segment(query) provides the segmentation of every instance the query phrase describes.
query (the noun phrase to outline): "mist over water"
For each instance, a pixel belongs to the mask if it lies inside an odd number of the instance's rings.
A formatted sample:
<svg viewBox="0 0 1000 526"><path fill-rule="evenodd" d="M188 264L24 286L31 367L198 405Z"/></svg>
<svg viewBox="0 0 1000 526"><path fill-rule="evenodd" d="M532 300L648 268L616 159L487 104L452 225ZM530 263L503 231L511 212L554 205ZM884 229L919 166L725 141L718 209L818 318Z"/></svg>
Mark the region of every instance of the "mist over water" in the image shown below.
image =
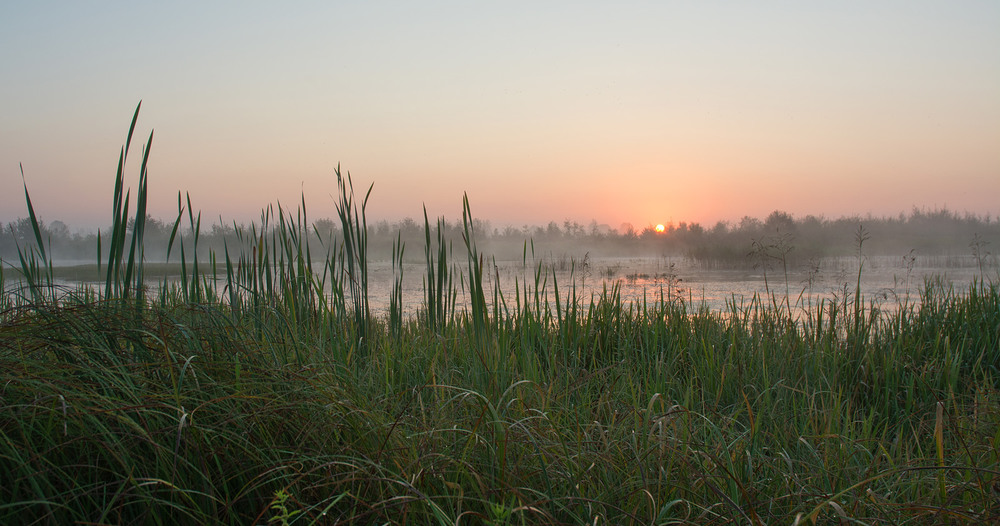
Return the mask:
<svg viewBox="0 0 1000 526"><path fill-rule="evenodd" d="M850 217L832 220L808 216L798 219L778 210L762 220L745 216L738 224L720 222L710 228L694 223L667 224L661 233L651 225L639 230L627 224L616 229L593 222L587 226L568 220L543 226L493 227L488 221L473 219L471 224L484 264L483 275L487 298L499 289L499 303L510 310L536 293L553 307L576 301L583 307L600 294L617 294L626 302L683 302L688 309L726 310L729 303L745 306L753 300L805 311L822 302L852 299L859 285L862 298L885 310L916 302L927 279L935 279L962 292L974 279L991 280L998 276L995 247L1000 247L1000 222L988 216L961 215L945 210L917 210L888 218ZM402 245L401 309L408 316L416 315L424 300L426 265L424 250L429 229L445 242L456 289L456 307L468 304L462 223L443 220L426 224L409 219L394 223L375 221L369 223L367 252L371 308L377 313L386 313L395 281L391 248L398 240ZM192 264L198 237L197 255L206 278L225 285L225 270L217 265L228 254L252 253L260 235L269 236L274 226L217 224L194 231L193 226L178 225L169 262L166 253L174 227L172 222L146 218L143 255L150 284L179 279L181 250ZM82 283L99 284L104 280L97 268L97 235L74 233L59 220L39 225L58 282L70 289ZM0 241L0 257L7 272L6 287L17 286L18 252L34 245L36 237L29 220L21 219L4 226ZM323 268L322 255L343 242L339 223L327 218L311 222L306 236L316 268Z"/></svg>
<svg viewBox="0 0 1000 526"><path fill-rule="evenodd" d="M853 300L858 282L858 264L846 258L830 258L819 263L817 268L792 270L786 277L780 270L768 269L766 279L763 269L737 270L706 269L695 261L684 258L603 257L567 263L542 261L539 284L551 306L555 309L557 287L560 303L565 306L574 298L584 307L603 293L617 293L627 303L683 302L691 313L698 310L725 311L732 302L738 307L750 306L754 298L771 306L773 302L800 312L805 312L823 302ZM866 302L875 302L881 310L894 310L904 304L919 304L921 291L928 282L950 287L961 293L982 276L972 259L952 260L949 266L940 266L944 261L927 258L908 268L899 257L867 257L861 275L861 295ZM521 291L523 303L526 283L530 298L535 287L537 265L508 262L497 262L484 274L487 297L491 297L498 283L509 310L515 310L515 290ZM370 268L372 282L369 290L373 308L384 314L388 308L394 271L388 262L376 262ZM422 264L408 263L403 272L403 303L405 314L414 315L422 305L424 268ZM993 263L984 268L985 278L996 278L998 267ZM459 307L468 307L468 296L459 291L456 303Z"/></svg>
<svg viewBox="0 0 1000 526"><path fill-rule="evenodd" d="M688 257L591 257L586 253L583 258L549 257L519 261L491 259L484 268L484 287L487 298L491 298L498 289L508 310L515 311L518 302L534 301L535 293L554 310L557 302L564 308L574 300L583 309L603 294L618 294L625 304L683 303L690 314L705 309L715 312L727 312L733 307L745 309L760 301L762 307L779 306L800 315L809 312L823 302L852 303L859 285L862 298L867 306L891 312L905 305L919 305L924 286L942 286L963 294L973 283L998 279L1000 268L995 257L982 262L971 256L937 256L915 257L864 256L861 269L857 257L831 257L813 261L808 268L790 268L786 275L780 267L708 268L701 262ZM383 316L388 314L395 273L390 261L377 260L369 263L369 298L373 314ZM409 261L402 268L402 311L407 318L417 315L425 301L426 263ZM470 308L468 277L462 264L452 264L457 295L455 305L460 310ZM76 278L60 278L57 283L68 291L80 286L100 287L101 279L80 279L78 273ZM221 289L227 279L223 270L207 277ZM89 270L93 263L81 260L59 262L67 267L80 264ZM149 279L149 288L154 292L163 279L157 274ZM166 275L167 282L179 282L172 268ZM8 280L8 288L19 285Z"/></svg>

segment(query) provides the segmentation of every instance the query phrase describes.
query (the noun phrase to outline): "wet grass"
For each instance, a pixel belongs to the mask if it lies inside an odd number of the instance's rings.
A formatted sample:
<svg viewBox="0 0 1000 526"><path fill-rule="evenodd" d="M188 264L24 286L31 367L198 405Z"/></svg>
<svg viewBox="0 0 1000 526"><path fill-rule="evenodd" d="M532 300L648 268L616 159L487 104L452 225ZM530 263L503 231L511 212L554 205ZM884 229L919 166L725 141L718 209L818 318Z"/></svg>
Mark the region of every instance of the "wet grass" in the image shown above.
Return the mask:
<svg viewBox="0 0 1000 526"><path fill-rule="evenodd" d="M483 284L494 266L477 252L470 203L464 200L464 237L457 258L425 217L427 270L424 305L416 317L374 316L367 303L364 207L338 169L338 203L344 236L320 240L310 228L304 211L265 210L259 223L239 233L240 244L200 261L184 253L180 280L164 280L152 290L141 256L142 227L111 232L103 284L70 289L55 287L42 245L23 247L17 283L7 269L0 306L0 523L449 524L920 524L997 522L1000 517L1000 293L994 282L977 281L964 291L928 280L919 300L885 312L855 293L799 313L771 297L736 299L723 311L692 310L686 302L657 289L643 302L624 302L614 285L591 297L578 297L575 283L558 283L553 272L527 264L514 289L487 292ZM201 220L179 199L178 218L196 238ZM128 217L127 192L117 184L114 215L123 226Z"/></svg>

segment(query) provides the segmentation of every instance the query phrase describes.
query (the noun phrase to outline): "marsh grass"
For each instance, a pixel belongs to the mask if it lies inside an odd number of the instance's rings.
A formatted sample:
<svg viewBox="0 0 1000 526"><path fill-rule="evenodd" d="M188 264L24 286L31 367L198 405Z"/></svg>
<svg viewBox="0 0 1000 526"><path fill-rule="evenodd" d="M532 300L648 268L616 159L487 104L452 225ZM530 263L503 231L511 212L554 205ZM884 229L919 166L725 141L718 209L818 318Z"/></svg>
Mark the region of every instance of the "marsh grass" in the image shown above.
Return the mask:
<svg viewBox="0 0 1000 526"><path fill-rule="evenodd" d="M411 319L392 307L387 317L373 316L368 303L365 207L372 187L358 205L351 182L338 171L340 233L324 239L309 228L304 201L296 214L268 207L257 224L237 231L238 244L198 262L199 217L181 197L171 242L179 243L181 278L146 291L141 228L126 239L129 194L116 182L113 229L98 266L107 265L103 290L55 288L41 238L19 260L23 282L5 283L0 316L0 523L450 524L889 524L984 523L1000 521L1000 293L995 282L978 280L962 291L932 279L923 284L919 300L888 311L854 291L798 309L780 294L733 299L722 312L695 308L671 289L651 290L643 301L625 302L616 283L582 298L574 281L563 283L524 246L523 274L511 291L500 290L497 266L478 252L469 199L463 199L464 270L425 214L425 303ZM145 202L146 143L137 202ZM128 140L118 163L121 183ZM400 240L392 261L403 260ZM188 239L178 229L186 215ZM487 295L491 271L497 280Z"/></svg>

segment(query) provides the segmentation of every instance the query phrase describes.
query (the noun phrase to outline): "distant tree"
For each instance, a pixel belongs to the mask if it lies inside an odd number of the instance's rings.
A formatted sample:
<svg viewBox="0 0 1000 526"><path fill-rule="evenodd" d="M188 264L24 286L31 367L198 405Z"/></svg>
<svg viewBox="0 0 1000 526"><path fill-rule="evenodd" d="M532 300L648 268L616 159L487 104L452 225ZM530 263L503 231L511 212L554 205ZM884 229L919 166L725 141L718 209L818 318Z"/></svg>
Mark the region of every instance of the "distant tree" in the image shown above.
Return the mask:
<svg viewBox="0 0 1000 526"><path fill-rule="evenodd" d="M585 230L583 226L577 222L566 219L564 222L564 233L568 236L574 237L581 236L585 234Z"/></svg>
<svg viewBox="0 0 1000 526"><path fill-rule="evenodd" d="M823 225L823 220L817 216L811 215L807 215L801 221L799 225L811 229L820 229Z"/></svg>
<svg viewBox="0 0 1000 526"><path fill-rule="evenodd" d="M602 232L601 234L600 226L597 222L596 219L592 219L588 226L589 231L589 235L596 238L602 237Z"/></svg>
<svg viewBox="0 0 1000 526"><path fill-rule="evenodd" d="M400 222L399 227L400 231L404 237L409 236L413 236L421 233L422 229L422 225L418 225L412 218L406 217ZM447 223L445 223L445 227L447 227Z"/></svg>
<svg viewBox="0 0 1000 526"><path fill-rule="evenodd" d="M479 239L483 239L488 238L491 231L491 223L487 220L482 220L477 218L473 218L472 224L475 231L476 235Z"/></svg>
<svg viewBox="0 0 1000 526"><path fill-rule="evenodd" d="M729 222L720 220L716 224L711 231L712 236L723 236L727 234L729 230Z"/></svg>
<svg viewBox="0 0 1000 526"><path fill-rule="evenodd" d="M220 222L212 225L209 235L219 240L221 240L227 237L235 237L235 227L231 225L225 225Z"/></svg>
<svg viewBox="0 0 1000 526"><path fill-rule="evenodd" d="M147 216L145 228L146 236L152 236L167 239L173 228L173 223L169 224L159 219L152 218Z"/></svg>
<svg viewBox="0 0 1000 526"><path fill-rule="evenodd" d="M523 231L517 228L512 225L507 225L502 232L502 237L513 238L520 237Z"/></svg>
<svg viewBox="0 0 1000 526"><path fill-rule="evenodd" d="M761 230L762 224L760 220L756 218L748 216L744 216L740 221L737 230L744 233L753 233Z"/></svg>
<svg viewBox="0 0 1000 526"><path fill-rule="evenodd" d="M63 222L59 220L55 220L50 223L48 227L48 231L51 237L55 240L62 241L69 240L71 236L67 225Z"/></svg>
<svg viewBox="0 0 1000 526"><path fill-rule="evenodd" d="M323 218L313 222L313 228L315 233L321 240L325 241L331 239L337 231L337 225L331 218Z"/></svg>
<svg viewBox="0 0 1000 526"><path fill-rule="evenodd" d="M789 233L795 231L795 222L792 216L786 212L775 210L766 219L764 225L766 229L772 232L779 231L785 233Z"/></svg>
<svg viewBox="0 0 1000 526"><path fill-rule="evenodd" d="M172 224L168 226L164 221L154 218L150 215L147 214L144 227L144 236L149 237L164 237L168 236L172 229ZM130 235L134 231L135 225L135 217L128 219L126 226L127 233Z"/></svg>
<svg viewBox="0 0 1000 526"><path fill-rule="evenodd" d="M14 238L18 243L33 242L35 238L34 231L29 218L20 218L8 224L8 229ZM43 220L38 220L39 231L44 234L46 231L46 226Z"/></svg>

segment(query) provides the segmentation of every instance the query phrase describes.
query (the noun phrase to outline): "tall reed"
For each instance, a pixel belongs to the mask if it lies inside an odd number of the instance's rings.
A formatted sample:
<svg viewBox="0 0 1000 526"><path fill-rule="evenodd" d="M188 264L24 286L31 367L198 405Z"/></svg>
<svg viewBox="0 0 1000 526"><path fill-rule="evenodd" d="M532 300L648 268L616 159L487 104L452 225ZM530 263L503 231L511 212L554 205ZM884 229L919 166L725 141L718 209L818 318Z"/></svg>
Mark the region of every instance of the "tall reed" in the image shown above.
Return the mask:
<svg viewBox="0 0 1000 526"><path fill-rule="evenodd" d="M130 125L125 145L120 152L113 197L113 212L109 243L104 298L118 298L127 299L135 296L138 305L142 303L145 287L143 275L143 240L146 216L147 196L147 166L153 138L152 130L143 150L136 199L136 208L131 230L131 241L126 240L129 236L129 211L131 192L124 189L124 173L133 134L141 106L141 100L137 105ZM98 268L100 268L100 232L98 240ZM128 248L128 254L126 259L125 252L126 244Z"/></svg>
<svg viewBox="0 0 1000 526"><path fill-rule="evenodd" d="M29 220L35 240L35 245L22 248L18 242L17 249L21 272L29 292L31 301L39 303L54 299L55 294L52 263L46 253L44 241L42 237L38 219L35 213L25 181L24 185L25 199L29 214ZM22 178L24 182L23 166L20 166Z"/></svg>
<svg viewBox="0 0 1000 526"><path fill-rule="evenodd" d="M350 175L342 176L338 165L336 174L339 191L336 207L341 224L347 277L347 284L350 291L353 304L355 343L360 351L367 349L370 344L371 316L369 296L367 249L367 224L365 214L368 199L373 188L373 183L369 188L359 207L355 202L354 190Z"/></svg>
<svg viewBox="0 0 1000 526"><path fill-rule="evenodd" d="M444 238L444 217L437 218L435 243L432 243L431 230L426 208L424 206L424 219L426 275L424 279L424 298L423 317L428 327L432 331L440 333L444 328L454 310L456 298L453 286L449 258L451 246Z"/></svg>

